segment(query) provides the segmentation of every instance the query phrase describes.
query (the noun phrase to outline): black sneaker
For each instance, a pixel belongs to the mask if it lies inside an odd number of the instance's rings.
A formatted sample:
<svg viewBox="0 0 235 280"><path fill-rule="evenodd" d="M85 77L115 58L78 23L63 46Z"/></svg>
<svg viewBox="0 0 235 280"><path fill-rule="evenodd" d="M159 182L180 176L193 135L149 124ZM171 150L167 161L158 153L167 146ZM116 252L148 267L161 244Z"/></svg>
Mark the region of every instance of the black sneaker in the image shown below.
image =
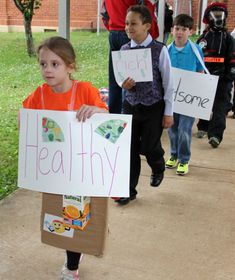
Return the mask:
<svg viewBox="0 0 235 280"><path fill-rule="evenodd" d="M220 142L218 138L214 137L210 137L209 139L209 143L213 148L217 148L219 146Z"/></svg>
<svg viewBox="0 0 235 280"><path fill-rule="evenodd" d="M156 173L154 174L153 172L150 179L150 185L153 187L158 187L161 183L164 177L164 173L163 172L158 174Z"/></svg>
<svg viewBox="0 0 235 280"><path fill-rule="evenodd" d="M128 204L131 200L135 200L136 199L136 195L132 195L129 197L122 197L118 199L114 199L116 200L114 201L120 205L124 205Z"/></svg>

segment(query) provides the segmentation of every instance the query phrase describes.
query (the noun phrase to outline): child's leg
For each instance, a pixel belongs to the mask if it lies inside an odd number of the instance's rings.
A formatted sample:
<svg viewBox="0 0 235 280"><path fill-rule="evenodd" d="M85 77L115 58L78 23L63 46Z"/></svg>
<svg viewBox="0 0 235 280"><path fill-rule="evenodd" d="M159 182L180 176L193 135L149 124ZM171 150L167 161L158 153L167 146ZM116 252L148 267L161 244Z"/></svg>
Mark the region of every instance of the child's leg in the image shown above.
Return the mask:
<svg viewBox="0 0 235 280"><path fill-rule="evenodd" d="M139 120L138 116L140 112L139 111L139 107L130 105L127 101L124 101L123 106L123 113L126 114L130 114L133 116L132 123L131 151L130 166L130 196L133 197L137 195L137 192L136 187L138 183L141 167L141 161L139 153L140 147L140 137Z"/></svg>
<svg viewBox="0 0 235 280"><path fill-rule="evenodd" d="M163 131L162 122L163 115L164 111L164 101L160 101L150 106L146 106L142 114L143 115L142 120L141 149L142 153L146 156L147 161L152 170L152 174L161 174L165 172L164 150L161 144L161 136Z"/></svg>
<svg viewBox="0 0 235 280"><path fill-rule="evenodd" d="M181 115L180 114L178 129L178 157L179 163L185 164L189 162L191 155L191 151L192 133L192 129L195 119L195 118L189 116Z"/></svg>
<svg viewBox="0 0 235 280"><path fill-rule="evenodd" d="M78 269L81 256L81 253L72 252L70 251L66 251L67 257L67 268L70 270L76 270Z"/></svg>

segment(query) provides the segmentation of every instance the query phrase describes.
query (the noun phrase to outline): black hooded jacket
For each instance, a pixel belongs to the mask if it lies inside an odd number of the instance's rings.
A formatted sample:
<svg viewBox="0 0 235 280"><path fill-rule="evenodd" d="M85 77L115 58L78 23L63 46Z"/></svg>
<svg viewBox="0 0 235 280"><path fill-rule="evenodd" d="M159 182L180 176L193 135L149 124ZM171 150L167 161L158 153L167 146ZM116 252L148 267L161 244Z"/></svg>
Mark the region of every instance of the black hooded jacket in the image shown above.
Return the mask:
<svg viewBox="0 0 235 280"><path fill-rule="evenodd" d="M220 29L216 28L208 27L199 38L197 42L201 47L204 54L204 58L205 64L211 74L221 76L219 77L231 81L235 80L235 41L233 37L228 33L226 29L222 28Z"/></svg>

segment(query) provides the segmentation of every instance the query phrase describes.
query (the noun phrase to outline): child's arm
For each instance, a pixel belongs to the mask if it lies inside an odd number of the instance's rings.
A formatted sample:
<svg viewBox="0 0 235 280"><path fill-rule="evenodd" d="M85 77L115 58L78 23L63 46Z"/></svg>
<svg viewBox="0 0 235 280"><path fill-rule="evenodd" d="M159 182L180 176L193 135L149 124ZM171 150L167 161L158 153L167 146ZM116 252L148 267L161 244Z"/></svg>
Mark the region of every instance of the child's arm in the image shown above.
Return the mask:
<svg viewBox="0 0 235 280"><path fill-rule="evenodd" d="M168 53L168 49L165 47L163 47L159 58L159 69L161 73L162 79L162 85L164 89L164 97L165 107L164 114L162 122L162 126L165 128L170 128L173 124L173 98L174 94L173 79L171 68L170 58Z"/></svg>
<svg viewBox="0 0 235 280"><path fill-rule="evenodd" d="M165 115L163 116L163 120L162 124L163 128L169 128L173 125L174 121L173 120L173 116L169 116Z"/></svg>
<svg viewBox="0 0 235 280"><path fill-rule="evenodd" d="M77 112L76 117L80 123L80 121L84 122L87 119L91 117L93 114L98 113L108 113L108 110L104 108L100 108L96 106L84 105L83 104Z"/></svg>

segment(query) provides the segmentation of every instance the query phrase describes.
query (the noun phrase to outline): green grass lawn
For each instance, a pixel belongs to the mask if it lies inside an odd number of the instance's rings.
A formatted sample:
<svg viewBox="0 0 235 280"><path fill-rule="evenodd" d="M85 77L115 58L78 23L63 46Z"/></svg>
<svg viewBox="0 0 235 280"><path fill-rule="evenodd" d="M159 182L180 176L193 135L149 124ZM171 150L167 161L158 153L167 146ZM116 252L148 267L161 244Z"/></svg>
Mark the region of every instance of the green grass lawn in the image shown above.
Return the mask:
<svg viewBox="0 0 235 280"><path fill-rule="evenodd" d="M39 85L43 83L38 66L36 57L28 57L26 52L25 37L24 33L1 33L0 48L0 95L1 99L0 104L0 192L0 200L16 189L17 183L18 149L18 138L17 119L18 111L24 98L30 93ZM98 35L91 32L71 32L71 41L75 49L77 57L78 70L73 77L79 80L90 81L97 87L107 87L108 83L108 32L102 32ZM57 33L34 33L34 41L36 47L46 37L58 35Z"/></svg>

